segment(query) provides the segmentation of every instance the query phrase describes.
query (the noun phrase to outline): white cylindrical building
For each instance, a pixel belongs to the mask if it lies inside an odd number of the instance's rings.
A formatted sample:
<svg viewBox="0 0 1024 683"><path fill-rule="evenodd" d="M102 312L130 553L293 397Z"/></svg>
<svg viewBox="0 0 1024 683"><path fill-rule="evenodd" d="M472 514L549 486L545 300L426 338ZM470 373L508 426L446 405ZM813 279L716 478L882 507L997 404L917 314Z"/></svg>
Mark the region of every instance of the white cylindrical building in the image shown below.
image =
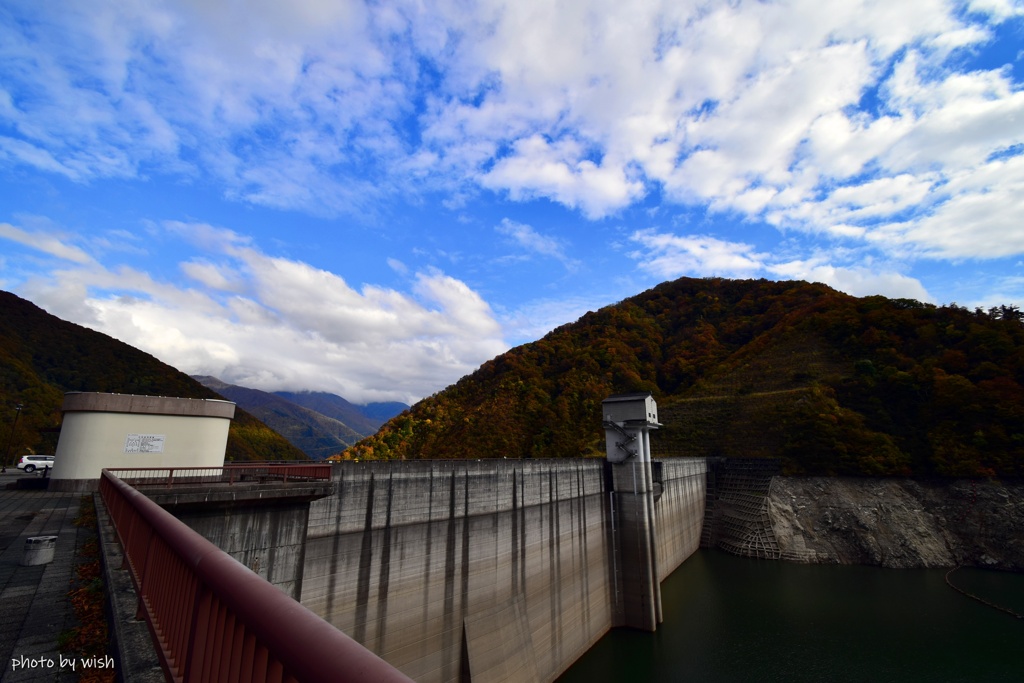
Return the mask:
<svg viewBox="0 0 1024 683"><path fill-rule="evenodd" d="M63 422L51 474L50 490L88 490L94 487L103 468L217 467L223 465L230 423L235 411L235 404L230 401L101 393L72 392L65 395L63 406Z"/></svg>

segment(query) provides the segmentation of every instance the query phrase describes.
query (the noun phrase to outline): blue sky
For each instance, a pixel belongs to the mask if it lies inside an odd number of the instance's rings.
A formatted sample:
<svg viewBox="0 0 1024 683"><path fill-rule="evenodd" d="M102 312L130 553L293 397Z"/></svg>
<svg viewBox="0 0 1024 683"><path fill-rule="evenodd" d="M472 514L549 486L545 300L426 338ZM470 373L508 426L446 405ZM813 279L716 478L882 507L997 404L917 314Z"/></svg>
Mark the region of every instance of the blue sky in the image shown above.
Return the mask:
<svg viewBox="0 0 1024 683"><path fill-rule="evenodd" d="M179 368L266 390L326 390L358 402L418 399L440 390L486 360L593 310L680 276L811 280L858 296L877 294L973 307L1024 302L1024 3L1005 0L722 2L397 1L364 3L315 0L230 2L135 0L75 2L9 0L0 5L0 285L61 317L115 336Z"/></svg>

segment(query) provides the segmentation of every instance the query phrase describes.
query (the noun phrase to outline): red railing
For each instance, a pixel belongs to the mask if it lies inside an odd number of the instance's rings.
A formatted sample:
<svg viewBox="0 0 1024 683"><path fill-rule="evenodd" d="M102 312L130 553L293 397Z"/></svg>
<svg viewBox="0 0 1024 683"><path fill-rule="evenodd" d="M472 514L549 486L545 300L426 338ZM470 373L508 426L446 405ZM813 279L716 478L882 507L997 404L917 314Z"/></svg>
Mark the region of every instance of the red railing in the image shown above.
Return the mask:
<svg viewBox="0 0 1024 683"><path fill-rule="evenodd" d="M144 468L109 469L112 474L132 486L160 486L191 485L217 483L224 484L249 483L320 481L330 481L332 467L327 464L276 465L258 464L245 464L214 467Z"/></svg>
<svg viewBox="0 0 1024 683"><path fill-rule="evenodd" d="M124 550L124 556L139 598L139 618L146 619L167 679L176 683L210 681L215 683L254 682L268 683L411 682L409 678L238 562L109 471L103 469L99 489Z"/></svg>

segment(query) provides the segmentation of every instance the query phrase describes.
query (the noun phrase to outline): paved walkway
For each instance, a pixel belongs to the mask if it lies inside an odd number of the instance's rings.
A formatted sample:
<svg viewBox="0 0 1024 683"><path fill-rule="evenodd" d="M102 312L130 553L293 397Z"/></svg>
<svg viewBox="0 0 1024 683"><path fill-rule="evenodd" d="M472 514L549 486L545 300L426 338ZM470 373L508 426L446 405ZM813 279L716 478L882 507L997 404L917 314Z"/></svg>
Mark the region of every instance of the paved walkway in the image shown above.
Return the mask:
<svg viewBox="0 0 1024 683"><path fill-rule="evenodd" d="M78 516L81 494L23 490L8 490L4 487L24 474L10 470L0 476L0 679L5 683L45 681L77 681L77 676L68 665L61 668L62 657L57 648L57 636L77 625L67 596L73 576L77 549L90 531L74 526L73 521ZM35 536L57 536L54 558L50 564L22 567L26 539Z"/></svg>

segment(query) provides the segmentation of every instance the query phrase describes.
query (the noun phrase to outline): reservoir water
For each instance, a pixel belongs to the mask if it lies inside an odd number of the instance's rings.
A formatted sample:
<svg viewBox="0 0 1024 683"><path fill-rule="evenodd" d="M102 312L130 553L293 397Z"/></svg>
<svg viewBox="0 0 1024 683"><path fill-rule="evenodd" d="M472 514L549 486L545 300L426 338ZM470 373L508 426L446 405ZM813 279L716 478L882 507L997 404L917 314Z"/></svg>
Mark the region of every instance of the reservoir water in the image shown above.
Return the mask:
<svg viewBox="0 0 1024 683"><path fill-rule="evenodd" d="M593 683L601 681L643 681L886 682L1024 682L1024 620L983 605L947 587L944 570L898 570L859 566L810 565L739 558L717 551L701 550L688 560L662 584L665 621L654 634L616 628L604 637L559 679L559 683ZM1024 615L1024 575L962 568L950 577L958 587Z"/></svg>

